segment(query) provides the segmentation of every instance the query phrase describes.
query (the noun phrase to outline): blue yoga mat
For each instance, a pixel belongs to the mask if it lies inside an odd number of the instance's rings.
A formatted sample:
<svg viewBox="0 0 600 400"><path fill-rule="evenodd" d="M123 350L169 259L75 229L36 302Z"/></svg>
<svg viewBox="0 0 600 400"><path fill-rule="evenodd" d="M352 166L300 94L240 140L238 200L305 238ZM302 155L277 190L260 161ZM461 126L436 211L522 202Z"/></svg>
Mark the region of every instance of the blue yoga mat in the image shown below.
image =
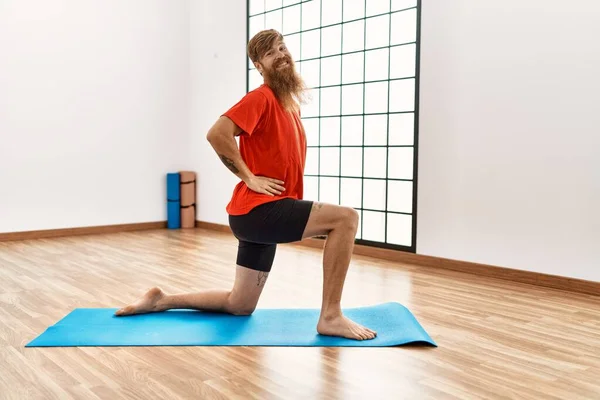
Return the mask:
<svg viewBox="0 0 600 400"><path fill-rule="evenodd" d="M26 347L109 346L293 346L380 347L393 346L415 343L437 346L409 310L398 303L393 302L373 306L344 309L345 316L376 331L378 335L375 339L360 341L320 335L316 332L319 309L257 309L251 316L244 316L189 310L171 310L163 312L119 317L113 315L117 309L97 308L82 308L76 309L29 343Z"/></svg>

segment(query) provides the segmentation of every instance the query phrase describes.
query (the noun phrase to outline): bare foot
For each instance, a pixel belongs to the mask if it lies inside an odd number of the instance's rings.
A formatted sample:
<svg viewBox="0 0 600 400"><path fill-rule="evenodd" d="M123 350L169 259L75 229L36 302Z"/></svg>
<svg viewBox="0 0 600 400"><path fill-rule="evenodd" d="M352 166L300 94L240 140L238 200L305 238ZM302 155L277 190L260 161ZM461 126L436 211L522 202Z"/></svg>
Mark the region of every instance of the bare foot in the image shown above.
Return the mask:
<svg viewBox="0 0 600 400"><path fill-rule="evenodd" d="M116 316L122 316L146 313L153 312L158 312L163 311L167 308L161 306L159 303L160 301L165 295L160 288L154 287L148 291L145 295L138 300L136 302L122 308L115 313Z"/></svg>
<svg viewBox="0 0 600 400"><path fill-rule="evenodd" d="M360 340L367 340L375 338L377 334L375 331L358 324L342 315L331 318L320 317L317 327L318 334L332 336L338 336L351 339Z"/></svg>

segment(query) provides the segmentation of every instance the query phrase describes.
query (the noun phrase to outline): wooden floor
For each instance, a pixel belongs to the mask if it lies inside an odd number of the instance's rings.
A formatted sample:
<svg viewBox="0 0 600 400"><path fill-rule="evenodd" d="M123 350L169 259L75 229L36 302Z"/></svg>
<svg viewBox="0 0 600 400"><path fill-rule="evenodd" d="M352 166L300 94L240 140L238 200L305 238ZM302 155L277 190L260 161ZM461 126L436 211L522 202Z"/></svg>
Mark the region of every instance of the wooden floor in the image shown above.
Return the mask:
<svg viewBox="0 0 600 400"><path fill-rule="evenodd" d="M600 298L491 279L355 256L344 288L343 307L361 306L396 300L409 308L438 344L438 348L417 346L384 348L166 347L142 348L27 348L23 346L76 307L118 307L133 300L154 284L169 292L183 292L216 287L229 288L233 280L236 243L230 235L199 229L187 231L163 230L0 243L0 397L20 399L117 399L121 398L292 399L600 399ZM257 307L319 307L321 298L321 250L289 245L278 248L275 265Z"/></svg>

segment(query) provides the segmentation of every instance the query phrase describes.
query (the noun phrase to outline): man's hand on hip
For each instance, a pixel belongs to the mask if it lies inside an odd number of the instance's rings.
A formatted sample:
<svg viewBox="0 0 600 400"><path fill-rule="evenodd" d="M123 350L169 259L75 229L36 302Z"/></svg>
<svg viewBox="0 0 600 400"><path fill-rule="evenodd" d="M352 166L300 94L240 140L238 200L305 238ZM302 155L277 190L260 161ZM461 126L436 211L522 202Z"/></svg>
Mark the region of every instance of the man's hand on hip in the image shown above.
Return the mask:
<svg viewBox="0 0 600 400"><path fill-rule="evenodd" d="M280 195L286 189L282 186L284 182L280 180L261 176L254 176L246 181L246 185L252 190L256 192L266 194L272 196L276 195Z"/></svg>

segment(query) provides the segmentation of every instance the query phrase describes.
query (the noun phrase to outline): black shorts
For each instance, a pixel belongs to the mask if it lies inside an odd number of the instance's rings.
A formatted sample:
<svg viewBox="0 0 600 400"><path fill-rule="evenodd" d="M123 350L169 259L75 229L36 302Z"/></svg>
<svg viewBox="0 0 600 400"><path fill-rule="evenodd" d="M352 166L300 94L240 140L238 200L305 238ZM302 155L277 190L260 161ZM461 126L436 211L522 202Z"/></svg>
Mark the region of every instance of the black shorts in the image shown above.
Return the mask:
<svg viewBox="0 0 600 400"><path fill-rule="evenodd" d="M259 205L244 215L229 216L229 223L233 233L239 241L237 259L237 264L252 269L267 272L271 270L276 250L277 243L288 243L301 240L313 205L312 201L286 198Z"/></svg>

